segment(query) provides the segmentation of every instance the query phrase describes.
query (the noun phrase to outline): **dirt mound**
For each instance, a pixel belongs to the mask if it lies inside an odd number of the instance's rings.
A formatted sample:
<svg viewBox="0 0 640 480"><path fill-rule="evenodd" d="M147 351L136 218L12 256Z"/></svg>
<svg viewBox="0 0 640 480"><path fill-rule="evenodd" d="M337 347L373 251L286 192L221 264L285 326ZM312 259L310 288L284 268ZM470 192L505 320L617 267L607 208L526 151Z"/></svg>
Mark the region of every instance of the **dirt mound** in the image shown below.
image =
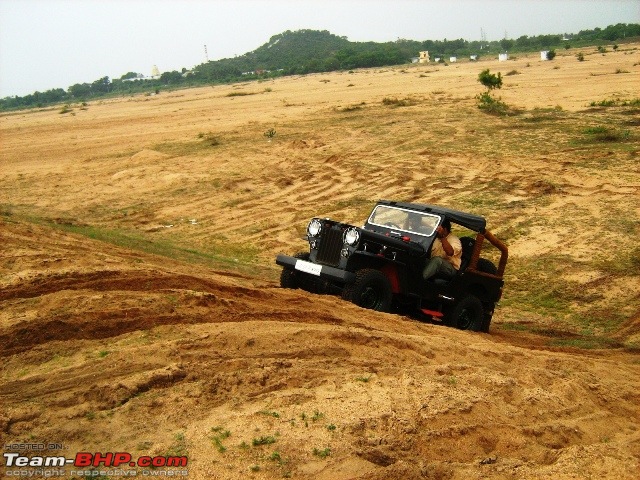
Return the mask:
<svg viewBox="0 0 640 480"><path fill-rule="evenodd" d="M640 62L638 45L624 44L604 55L591 48L562 50L552 62L540 61L538 53L503 62L492 59L435 66L413 65L272 79L259 95L229 95L250 84L212 86L90 103L67 114L38 109L0 117L0 259L0 442L61 442L72 456L76 452L129 452L133 455L188 456L189 478L312 478L316 479L381 478L638 478L640 451L638 324L640 280L637 248L640 182L636 93ZM332 297L278 289L274 255L306 250L305 227L313 215L360 225L380 198L441 205L486 216L489 229L510 246L504 292L489 334L466 333L400 316L372 313ZM478 109L479 71L501 72L505 82L499 94L511 115L494 117Z"/></svg>
<svg viewBox="0 0 640 480"><path fill-rule="evenodd" d="M2 413L0 440L4 444L28 441L65 443L71 451L128 451L156 456L178 451L189 456L189 478L397 478L574 478L576 474L616 478L635 478L639 464L640 367L636 358L614 351L575 354L533 350L507 344L503 336L462 332L397 316L366 311L329 297L279 289L275 284L246 277L214 274L207 270L129 251L31 225L4 223L2 227L4 245L3 278L38 269L39 277L23 282L13 281L2 290L0 320ZM8 259L20 258L18 271Z"/></svg>

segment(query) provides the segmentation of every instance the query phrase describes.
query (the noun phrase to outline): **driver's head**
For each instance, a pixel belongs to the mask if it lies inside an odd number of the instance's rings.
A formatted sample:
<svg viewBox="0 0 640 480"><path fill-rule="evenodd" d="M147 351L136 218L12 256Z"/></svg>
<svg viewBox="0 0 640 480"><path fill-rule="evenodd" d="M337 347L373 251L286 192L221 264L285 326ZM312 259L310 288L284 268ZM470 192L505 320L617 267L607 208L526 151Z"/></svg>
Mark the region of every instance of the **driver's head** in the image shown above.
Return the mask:
<svg viewBox="0 0 640 480"><path fill-rule="evenodd" d="M449 219L447 218L446 218L442 221L441 225L449 234L451 231L451 223Z"/></svg>
<svg viewBox="0 0 640 480"><path fill-rule="evenodd" d="M422 219L420 215L414 214L410 214L408 217L408 226L409 228L414 230L420 228L422 225Z"/></svg>

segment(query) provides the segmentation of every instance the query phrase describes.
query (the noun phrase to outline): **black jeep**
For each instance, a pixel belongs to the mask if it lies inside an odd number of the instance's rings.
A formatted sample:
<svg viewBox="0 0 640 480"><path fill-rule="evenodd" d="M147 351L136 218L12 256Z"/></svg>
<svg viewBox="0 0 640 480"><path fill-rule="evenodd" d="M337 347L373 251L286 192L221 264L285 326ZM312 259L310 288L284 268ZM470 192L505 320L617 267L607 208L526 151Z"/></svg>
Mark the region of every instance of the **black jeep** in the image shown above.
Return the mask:
<svg viewBox="0 0 640 480"><path fill-rule="evenodd" d="M508 255L508 247L487 230L484 217L436 206L380 200L375 206L363 227L357 227L328 219L313 218L307 226L307 235L310 251L292 256L279 254L275 262L283 267L279 284L285 288L299 288L316 293L334 293L362 307L380 311L413 311L458 328L488 332L495 305L502 296L503 277ZM461 267L453 278L432 278L424 281L422 274L435 238L437 227L446 219L471 231L476 236L464 236L460 238L463 247ZM490 260L480 257L485 240L498 249L500 256L497 268Z"/></svg>

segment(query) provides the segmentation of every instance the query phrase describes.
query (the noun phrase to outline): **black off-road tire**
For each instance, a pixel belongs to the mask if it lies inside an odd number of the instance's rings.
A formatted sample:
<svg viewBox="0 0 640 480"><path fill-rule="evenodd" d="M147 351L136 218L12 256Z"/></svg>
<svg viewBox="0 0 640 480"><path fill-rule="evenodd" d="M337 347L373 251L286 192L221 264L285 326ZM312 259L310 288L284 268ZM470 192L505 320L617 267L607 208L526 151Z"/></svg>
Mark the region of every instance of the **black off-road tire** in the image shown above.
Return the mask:
<svg viewBox="0 0 640 480"><path fill-rule="evenodd" d="M481 331L487 333L489 333L490 326L492 319L493 314L488 312L486 308L485 309L484 314L483 323Z"/></svg>
<svg viewBox="0 0 640 480"><path fill-rule="evenodd" d="M385 312L390 312L393 296L391 284L388 279L381 271L373 269L363 269L356 272L356 279L354 283L344 287L342 294L342 298L364 308Z"/></svg>
<svg viewBox="0 0 640 480"><path fill-rule="evenodd" d="M483 331L485 326L484 317L484 310L481 301L476 297L472 295L464 297L454 305L450 312L447 313L444 320L447 325L463 330L479 331Z"/></svg>
<svg viewBox="0 0 640 480"><path fill-rule="evenodd" d="M300 276L305 274L292 269L283 268L280 278L280 286L283 288L293 289L304 288L302 284L307 282L302 282ZM308 261L310 254L307 252L299 252L294 255L294 257L300 259Z"/></svg>

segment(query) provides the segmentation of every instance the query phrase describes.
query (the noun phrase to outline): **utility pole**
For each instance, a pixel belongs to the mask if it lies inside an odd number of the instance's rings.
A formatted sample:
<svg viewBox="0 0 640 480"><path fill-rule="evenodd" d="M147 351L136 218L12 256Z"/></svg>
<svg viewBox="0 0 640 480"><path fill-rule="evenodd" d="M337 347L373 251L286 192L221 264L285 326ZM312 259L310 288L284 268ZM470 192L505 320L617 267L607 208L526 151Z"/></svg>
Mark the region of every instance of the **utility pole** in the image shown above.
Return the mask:
<svg viewBox="0 0 640 480"><path fill-rule="evenodd" d="M209 60L208 53L207 51L207 47L206 44L204 45L205 59L208 64Z"/></svg>

